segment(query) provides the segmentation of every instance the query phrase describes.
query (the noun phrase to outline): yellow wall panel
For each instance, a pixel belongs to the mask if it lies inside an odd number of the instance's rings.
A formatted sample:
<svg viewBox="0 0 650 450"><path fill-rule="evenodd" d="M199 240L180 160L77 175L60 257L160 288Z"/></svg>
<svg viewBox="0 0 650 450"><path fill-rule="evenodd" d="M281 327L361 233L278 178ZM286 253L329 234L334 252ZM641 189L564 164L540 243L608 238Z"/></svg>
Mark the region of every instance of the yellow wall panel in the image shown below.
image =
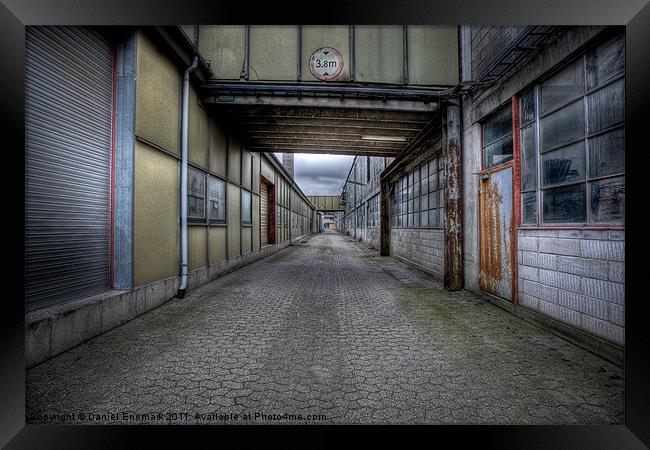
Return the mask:
<svg viewBox="0 0 650 450"><path fill-rule="evenodd" d="M241 231L242 235L241 241L242 243L242 254L250 253L252 250L252 229L251 225L246 227L242 227Z"/></svg>
<svg viewBox="0 0 650 450"><path fill-rule="evenodd" d="M245 25L201 25L199 28L199 49L204 58L212 63L211 67L213 72L213 79L239 79L245 56L244 49L244 43Z"/></svg>
<svg viewBox="0 0 650 450"><path fill-rule="evenodd" d="M252 155L248 151L244 150L242 152L242 177L241 184L245 187L251 189L252 187Z"/></svg>
<svg viewBox="0 0 650 450"><path fill-rule="evenodd" d="M179 164L177 160L145 144L136 141L135 158L134 228L134 285L138 286L179 274L178 273L179 205Z"/></svg>
<svg viewBox="0 0 650 450"><path fill-rule="evenodd" d="M228 258L230 259L241 255L241 244L240 240L241 236L241 189L233 184L227 183L227 213L228 235Z"/></svg>
<svg viewBox="0 0 650 450"><path fill-rule="evenodd" d="M409 84L424 85L454 85L458 83L458 41L457 26L438 26L426 25L420 26L408 25L408 46Z"/></svg>
<svg viewBox="0 0 650 450"><path fill-rule="evenodd" d="M295 80L297 71L297 55L298 29L297 25L251 25L250 36L249 80Z"/></svg>
<svg viewBox="0 0 650 450"><path fill-rule="evenodd" d="M257 195L252 195L252 228L253 232L252 241L252 245L253 251L258 251L260 248L260 226L261 228L260 219L260 197Z"/></svg>
<svg viewBox="0 0 650 450"><path fill-rule="evenodd" d="M140 32L138 36L137 56L136 99L136 122L135 126L137 135L169 151L176 153L180 153L180 109L181 79L177 68L154 44L144 33Z"/></svg>
<svg viewBox="0 0 650 450"><path fill-rule="evenodd" d="M240 184L241 178L241 146L239 142L231 136L229 136L228 159L228 178Z"/></svg>
<svg viewBox="0 0 650 450"><path fill-rule="evenodd" d="M206 168L208 167L208 148L210 136L209 135L209 123L208 114L199 103L195 88L191 86L189 100L189 122L188 126L189 142L189 160L196 164Z"/></svg>
<svg viewBox="0 0 650 450"><path fill-rule="evenodd" d="M355 44L355 81L366 82L402 83L403 79L403 27L399 25L381 26L375 25L365 26L355 26L356 31Z"/></svg>
<svg viewBox="0 0 650 450"><path fill-rule="evenodd" d="M210 263L221 261L226 259L226 241L227 227L209 227L209 251Z"/></svg>
<svg viewBox="0 0 650 450"><path fill-rule="evenodd" d="M210 170L224 177L227 177L227 155L228 135L220 124L213 120L210 135L211 140L210 143Z"/></svg>
<svg viewBox="0 0 650 450"><path fill-rule="evenodd" d="M253 165L252 186L252 190L257 193L261 192L260 191L260 169L261 169L260 165L261 155L258 153L253 153Z"/></svg>
<svg viewBox="0 0 650 450"><path fill-rule="evenodd" d="M193 225L195 226L188 226L188 258L189 270L192 270L207 266L207 231L205 226Z"/></svg>

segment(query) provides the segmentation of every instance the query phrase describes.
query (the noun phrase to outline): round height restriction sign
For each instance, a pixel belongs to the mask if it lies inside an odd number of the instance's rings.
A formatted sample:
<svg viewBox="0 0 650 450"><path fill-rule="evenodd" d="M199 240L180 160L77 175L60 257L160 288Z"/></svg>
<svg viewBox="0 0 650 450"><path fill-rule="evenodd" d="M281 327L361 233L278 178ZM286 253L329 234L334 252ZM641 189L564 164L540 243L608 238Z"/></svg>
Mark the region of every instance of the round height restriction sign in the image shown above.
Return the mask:
<svg viewBox="0 0 650 450"><path fill-rule="evenodd" d="M327 47L317 49L311 56L309 62L309 69L313 76L321 80L332 80L339 76L343 68L343 58L339 51L333 48Z"/></svg>

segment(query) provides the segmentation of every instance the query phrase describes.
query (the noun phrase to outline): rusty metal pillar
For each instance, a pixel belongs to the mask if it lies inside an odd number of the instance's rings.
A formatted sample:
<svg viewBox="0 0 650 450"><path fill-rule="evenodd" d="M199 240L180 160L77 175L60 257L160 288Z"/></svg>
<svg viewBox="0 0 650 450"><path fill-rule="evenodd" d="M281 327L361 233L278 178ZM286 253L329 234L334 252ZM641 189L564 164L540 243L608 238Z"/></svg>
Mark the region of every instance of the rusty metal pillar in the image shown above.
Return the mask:
<svg viewBox="0 0 650 450"><path fill-rule="evenodd" d="M389 207L390 209L389 183L388 179L380 179L380 256L390 256L390 221Z"/></svg>
<svg viewBox="0 0 650 450"><path fill-rule="evenodd" d="M449 290L459 290L463 288L463 257L462 253L463 245L462 200L462 169L460 108L459 104L448 102L442 107L442 125L443 147L442 153L443 167L446 182L445 191L444 268L444 289Z"/></svg>

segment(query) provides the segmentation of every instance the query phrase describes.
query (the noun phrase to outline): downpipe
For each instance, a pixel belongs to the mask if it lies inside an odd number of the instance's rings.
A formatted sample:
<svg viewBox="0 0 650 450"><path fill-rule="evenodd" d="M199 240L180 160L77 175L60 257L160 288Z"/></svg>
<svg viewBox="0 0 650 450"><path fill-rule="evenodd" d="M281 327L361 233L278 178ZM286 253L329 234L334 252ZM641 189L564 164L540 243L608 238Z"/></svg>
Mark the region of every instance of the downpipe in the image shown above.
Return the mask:
<svg viewBox="0 0 650 450"><path fill-rule="evenodd" d="M181 161L180 193L181 201L181 262L180 273L181 279L176 298L183 299L187 288L188 272L188 234L187 211L187 182L188 154L189 102L190 78L190 73L198 67L198 56L195 56L192 65L185 70L183 79L182 116L182 128Z"/></svg>

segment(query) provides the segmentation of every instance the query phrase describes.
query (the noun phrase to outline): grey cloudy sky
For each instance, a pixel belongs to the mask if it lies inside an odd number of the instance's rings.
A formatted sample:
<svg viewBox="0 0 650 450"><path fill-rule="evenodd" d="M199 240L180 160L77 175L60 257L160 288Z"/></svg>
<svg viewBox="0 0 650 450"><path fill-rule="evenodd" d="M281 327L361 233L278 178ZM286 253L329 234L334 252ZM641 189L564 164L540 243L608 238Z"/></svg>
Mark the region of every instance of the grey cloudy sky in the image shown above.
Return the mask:
<svg viewBox="0 0 650 450"><path fill-rule="evenodd" d="M337 195L341 186L345 180L350 169L354 156L346 155L298 154L297 152L294 156L295 179L305 195ZM282 160L282 154L276 153L277 158Z"/></svg>

